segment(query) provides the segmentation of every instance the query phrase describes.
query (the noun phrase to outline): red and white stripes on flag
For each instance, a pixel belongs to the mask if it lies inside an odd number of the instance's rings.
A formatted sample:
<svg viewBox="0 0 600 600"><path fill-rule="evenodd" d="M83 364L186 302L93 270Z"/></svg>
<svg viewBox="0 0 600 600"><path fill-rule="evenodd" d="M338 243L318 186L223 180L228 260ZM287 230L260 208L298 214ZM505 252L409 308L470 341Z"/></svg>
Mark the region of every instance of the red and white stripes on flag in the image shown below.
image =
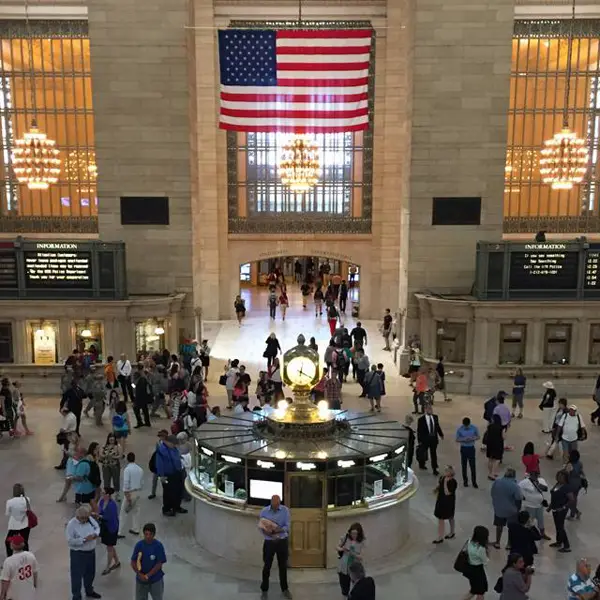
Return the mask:
<svg viewBox="0 0 600 600"><path fill-rule="evenodd" d="M221 85L220 96L221 103L220 128L246 132L327 133L366 130L369 124L368 109L368 79L371 56L372 29L345 30L277 30L275 46L276 85L247 85ZM256 59L260 60L261 52Z"/></svg>

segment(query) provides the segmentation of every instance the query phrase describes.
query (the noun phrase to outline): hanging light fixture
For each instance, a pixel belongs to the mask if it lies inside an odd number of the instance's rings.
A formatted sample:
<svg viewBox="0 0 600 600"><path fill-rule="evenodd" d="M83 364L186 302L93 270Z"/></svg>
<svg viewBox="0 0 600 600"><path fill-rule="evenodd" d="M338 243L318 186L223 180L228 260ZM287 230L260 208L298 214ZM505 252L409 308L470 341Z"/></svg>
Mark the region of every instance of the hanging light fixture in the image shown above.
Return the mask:
<svg viewBox="0 0 600 600"><path fill-rule="evenodd" d="M296 192L305 192L317 184L320 174L320 169L319 150L315 140L309 136L303 135L294 135L283 147L279 167L279 175L283 184Z"/></svg>
<svg viewBox="0 0 600 600"><path fill-rule="evenodd" d="M28 42L32 95L32 105L33 115L29 131L21 138L16 140L12 156L12 164L15 175L19 183L25 185L31 190L47 190L50 185L58 182L61 162L55 140L50 139L38 127L36 117L37 110L34 60L33 55L33 38L29 21L28 0L25 0L25 13Z"/></svg>
<svg viewBox="0 0 600 600"><path fill-rule="evenodd" d="M92 336L92 332L90 328L89 327L89 323L86 321L84 328L79 335L83 338L91 338Z"/></svg>
<svg viewBox="0 0 600 600"><path fill-rule="evenodd" d="M157 335L162 335L166 332L165 331L164 327L160 324L156 318L155 317L154 321L156 324L156 326L154 332Z"/></svg>
<svg viewBox="0 0 600 600"><path fill-rule="evenodd" d="M550 185L555 190L571 190L573 186L582 182L588 169L589 153L586 140L579 138L575 132L569 128L568 111L572 66L573 44L576 0L572 1L572 14L568 42L566 78L562 129L550 139L544 142L544 147L541 151L540 172L543 182Z"/></svg>

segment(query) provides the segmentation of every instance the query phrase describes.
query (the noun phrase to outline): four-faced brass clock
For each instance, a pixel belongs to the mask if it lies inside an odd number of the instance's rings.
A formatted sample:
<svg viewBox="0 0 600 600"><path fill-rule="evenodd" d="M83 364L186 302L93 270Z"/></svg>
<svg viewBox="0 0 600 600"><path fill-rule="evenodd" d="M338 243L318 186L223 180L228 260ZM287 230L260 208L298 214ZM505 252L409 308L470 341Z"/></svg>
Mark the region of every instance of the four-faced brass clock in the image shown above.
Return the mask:
<svg viewBox="0 0 600 600"><path fill-rule="evenodd" d="M317 352L305 346L305 339L303 335L298 336L298 345L284 353L283 358L283 367L282 376L284 383L294 391L303 392L308 392L317 384L320 378L319 367L319 357Z"/></svg>

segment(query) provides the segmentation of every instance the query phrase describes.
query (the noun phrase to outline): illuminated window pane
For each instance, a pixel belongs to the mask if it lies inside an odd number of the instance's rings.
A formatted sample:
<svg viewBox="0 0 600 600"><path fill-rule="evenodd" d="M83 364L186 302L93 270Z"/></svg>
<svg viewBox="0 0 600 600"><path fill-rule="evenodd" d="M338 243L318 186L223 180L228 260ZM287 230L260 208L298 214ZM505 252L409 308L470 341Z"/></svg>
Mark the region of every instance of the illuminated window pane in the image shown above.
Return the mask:
<svg viewBox="0 0 600 600"><path fill-rule="evenodd" d="M96 161L94 148L91 79L87 23L83 21L32 21L31 26L33 41L30 46L24 21L0 21L0 215L27 217L89 217L97 215ZM59 182L45 191L33 191L17 182L12 166L11 155L15 140L21 138L28 129L35 115L41 130L56 141L62 163Z"/></svg>

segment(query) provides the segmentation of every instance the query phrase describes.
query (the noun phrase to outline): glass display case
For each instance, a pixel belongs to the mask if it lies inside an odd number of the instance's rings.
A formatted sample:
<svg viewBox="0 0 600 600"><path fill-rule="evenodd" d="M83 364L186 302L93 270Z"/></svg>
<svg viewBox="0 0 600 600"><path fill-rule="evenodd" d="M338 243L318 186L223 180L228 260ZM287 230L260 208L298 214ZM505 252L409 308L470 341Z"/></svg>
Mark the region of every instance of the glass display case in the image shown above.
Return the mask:
<svg viewBox="0 0 600 600"><path fill-rule="evenodd" d="M193 489L214 501L237 506L264 506L275 493L286 503L294 506L311 504L309 483L322 481L324 502L329 512L357 507L370 507L394 498L410 485L406 461L408 434L403 425L377 414L334 411L338 427L326 438L278 438L264 434L261 428L267 417L262 411L221 417L202 426L196 434L193 468L189 478ZM300 480L298 475L314 474L317 478Z"/></svg>

